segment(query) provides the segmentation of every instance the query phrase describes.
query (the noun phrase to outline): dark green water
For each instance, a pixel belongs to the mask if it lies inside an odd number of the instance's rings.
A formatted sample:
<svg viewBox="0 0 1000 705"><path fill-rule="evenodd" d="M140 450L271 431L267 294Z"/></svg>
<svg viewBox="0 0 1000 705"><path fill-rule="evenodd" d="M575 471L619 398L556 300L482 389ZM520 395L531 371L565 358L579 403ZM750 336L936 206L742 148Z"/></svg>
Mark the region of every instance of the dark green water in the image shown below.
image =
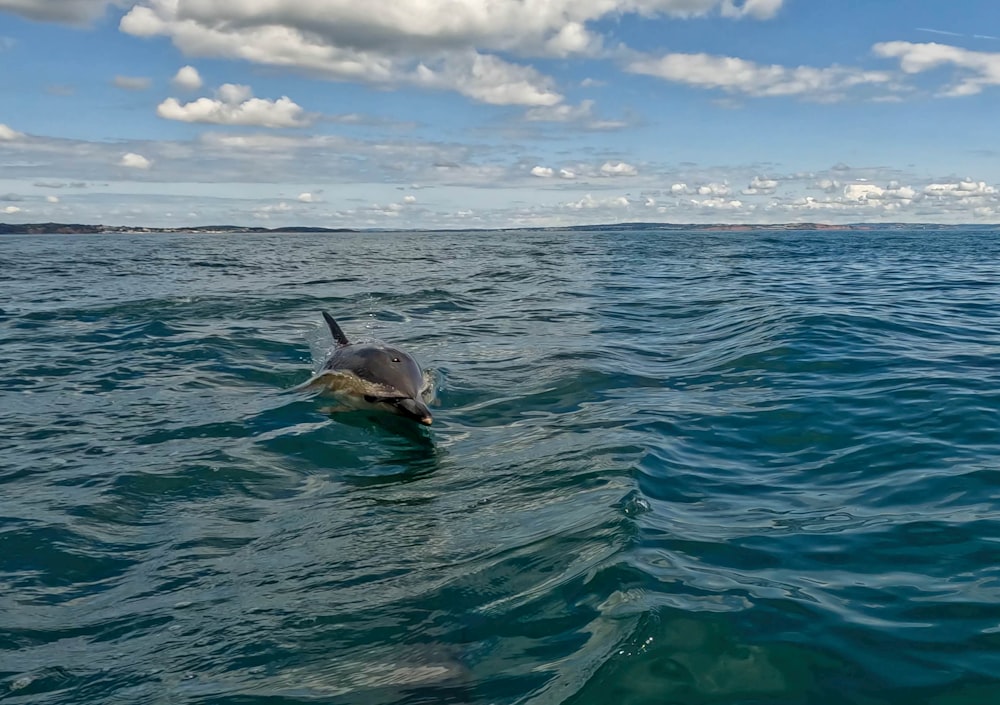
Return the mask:
<svg viewBox="0 0 1000 705"><path fill-rule="evenodd" d="M15 236L0 240L0 700L6 703L214 703L218 704L567 703L571 705L877 703L1000 703L1000 233L688 233L618 232L181 236ZM357 414L332 419L319 412L322 402L288 391L316 369L329 342L318 314L326 307L349 333L401 343L438 376L435 424L430 432Z"/></svg>

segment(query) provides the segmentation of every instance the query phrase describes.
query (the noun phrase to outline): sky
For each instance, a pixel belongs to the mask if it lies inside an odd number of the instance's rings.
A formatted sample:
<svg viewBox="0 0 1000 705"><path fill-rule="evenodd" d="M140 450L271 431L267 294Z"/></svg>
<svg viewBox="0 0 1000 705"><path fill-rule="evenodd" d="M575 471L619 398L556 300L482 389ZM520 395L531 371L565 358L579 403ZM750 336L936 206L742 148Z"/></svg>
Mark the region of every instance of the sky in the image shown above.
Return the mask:
<svg viewBox="0 0 1000 705"><path fill-rule="evenodd" d="M218 224L371 228L509 228L620 222L723 223L1000 222L1000 2L919 0L275 0L0 0L0 223L63 222L166 227Z"/></svg>

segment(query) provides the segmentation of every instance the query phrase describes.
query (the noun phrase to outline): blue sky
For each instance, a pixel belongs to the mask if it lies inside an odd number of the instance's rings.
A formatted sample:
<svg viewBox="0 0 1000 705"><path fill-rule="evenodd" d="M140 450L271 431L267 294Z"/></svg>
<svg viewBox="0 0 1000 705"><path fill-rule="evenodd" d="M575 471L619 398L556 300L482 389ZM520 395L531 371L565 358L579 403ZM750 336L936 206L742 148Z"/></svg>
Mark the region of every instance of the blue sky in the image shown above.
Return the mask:
<svg viewBox="0 0 1000 705"><path fill-rule="evenodd" d="M207 0L0 0L0 223L48 221L167 226L220 223L395 228L546 226L629 221L764 223L804 222L1000 223L1000 2L969 0L957 6L929 0L840 1L768 0Z"/></svg>

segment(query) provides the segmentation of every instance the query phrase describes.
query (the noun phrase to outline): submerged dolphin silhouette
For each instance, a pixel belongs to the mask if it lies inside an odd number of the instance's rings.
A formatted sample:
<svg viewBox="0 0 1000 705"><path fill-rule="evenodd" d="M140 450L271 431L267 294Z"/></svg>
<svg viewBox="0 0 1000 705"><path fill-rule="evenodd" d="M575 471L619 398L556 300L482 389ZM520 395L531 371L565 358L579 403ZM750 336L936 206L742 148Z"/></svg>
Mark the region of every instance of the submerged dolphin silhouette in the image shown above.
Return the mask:
<svg viewBox="0 0 1000 705"><path fill-rule="evenodd" d="M426 425L432 425L432 416L425 402L431 387L430 381L414 358L401 349L376 341L360 343L351 343L333 317L323 310L323 316L337 345L320 372L297 389L331 394L347 409L363 409L378 410L402 416Z"/></svg>

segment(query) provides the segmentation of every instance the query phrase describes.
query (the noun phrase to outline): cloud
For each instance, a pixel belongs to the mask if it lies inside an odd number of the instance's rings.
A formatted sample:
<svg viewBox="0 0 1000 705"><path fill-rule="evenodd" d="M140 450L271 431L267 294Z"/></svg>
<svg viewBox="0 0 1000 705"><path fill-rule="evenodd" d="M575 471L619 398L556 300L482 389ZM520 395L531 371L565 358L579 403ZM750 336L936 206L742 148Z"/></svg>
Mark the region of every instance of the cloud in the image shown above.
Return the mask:
<svg viewBox="0 0 1000 705"><path fill-rule="evenodd" d="M754 176L747 187L741 191L746 195L769 195L774 193L780 183L776 180L758 176Z"/></svg>
<svg viewBox="0 0 1000 705"><path fill-rule="evenodd" d="M480 53L468 47L428 46L427 51L407 56L400 54L402 47L392 41L386 44L380 32L402 39L406 32L417 32L417 27L377 27L386 18L404 25L426 13L426 8L405 8L420 11L403 17L400 12L406 3L385 8L385 18L375 19L368 9L354 4L340 3L319 13L316 26L297 27L294 22L303 13L310 17L318 3L288 3L282 8L287 18L244 16L244 10L253 10L248 4L229 4L224 15L230 19L219 23L198 24L203 11L215 16L210 2L185 4L185 18L179 18L177 3L156 3L150 6L137 5L120 21L121 30L137 36L169 35L181 50L191 55L237 58L260 64L304 70L332 79L387 85L406 83L436 90L453 90L481 102L499 105L553 105L563 98L551 88L552 81L531 67L508 62L496 56ZM368 38L377 46L358 46L356 35L341 36L341 30L351 25L363 35L377 28L380 33ZM330 25L331 19L343 15L346 19L342 24ZM323 28L337 36L335 42L323 35ZM421 17L419 28L434 27ZM363 31L358 25L376 25ZM288 26L275 22L284 18ZM448 14L443 4L440 11Z"/></svg>
<svg viewBox="0 0 1000 705"><path fill-rule="evenodd" d="M406 195L403 200L404 204L413 204L417 202L417 198L415 196L411 195Z"/></svg>
<svg viewBox="0 0 1000 705"><path fill-rule="evenodd" d="M280 203L263 206L257 209L258 211L265 212L287 212L291 210L291 206L288 205L287 202L281 201Z"/></svg>
<svg viewBox="0 0 1000 705"><path fill-rule="evenodd" d="M936 198L955 198L964 200L995 196L997 192L996 188L981 181L975 181L968 179L959 182L929 183L923 190L925 196Z"/></svg>
<svg viewBox="0 0 1000 705"><path fill-rule="evenodd" d="M87 184L84 182L75 182L71 183L38 181L33 183L33 186L40 188L50 188L55 189L68 188L86 188Z"/></svg>
<svg viewBox="0 0 1000 705"><path fill-rule="evenodd" d="M966 74L945 91L944 95L954 97L978 94L986 87L1000 85L1000 53L974 51L948 45L935 43L914 43L899 41L879 43L873 46L873 51L878 57L898 59L902 71L911 74L922 73L943 66L951 65Z"/></svg>
<svg viewBox="0 0 1000 705"><path fill-rule="evenodd" d="M594 100L584 100L577 106L565 104L532 108L525 114L525 119L529 121L568 122L590 119Z"/></svg>
<svg viewBox="0 0 1000 705"><path fill-rule="evenodd" d="M699 208L717 210L738 210L742 209L744 205L742 201L715 196L710 198L700 199L692 199L691 203Z"/></svg>
<svg viewBox="0 0 1000 705"><path fill-rule="evenodd" d="M704 196L726 196L730 194L731 190L728 184L712 182L700 186L695 189L696 194Z"/></svg>
<svg viewBox="0 0 1000 705"><path fill-rule="evenodd" d="M624 67L627 72L653 76L664 80L706 89L714 89L753 97L800 96L826 100L841 99L846 91L861 86L892 87L892 76L887 72L867 71L836 66L820 68L802 66L790 68L779 65L764 65L737 58L704 54L671 53L660 57L647 56L633 60Z"/></svg>
<svg viewBox="0 0 1000 705"><path fill-rule="evenodd" d="M24 137L23 133L17 132L5 124L0 123L0 142L5 141L13 141L21 139Z"/></svg>
<svg viewBox="0 0 1000 705"><path fill-rule="evenodd" d="M151 84L151 79L147 77L133 77L116 75L112 81L115 86L124 90L133 91L143 91L148 89Z"/></svg>
<svg viewBox="0 0 1000 705"><path fill-rule="evenodd" d="M0 0L0 11L7 11L31 20L79 25L87 23L102 16L109 5L119 5L124 4L116 0Z"/></svg>
<svg viewBox="0 0 1000 705"><path fill-rule="evenodd" d="M531 175L542 178L558 178L569 181L575 180L579 178L588 179L604 177L615 177L619 176L632 177L639 175L638 169L633 165L623 162L605 162L600 167L582 162L556 169L552 167L537 165L530 170Z"/></svg>
<svg viewBox="0 0 1000 705"><path fill-rule="evenodd" d="M330 134L216 127L207 130L183 131L189 139L93 141L31 135L0 143L5 180L0 189L23 195L25 202L0 203L25 208L32 218L53 218L55 213L74 222L161 224L204 222L248 222L254 213L272 223L360 226L393 222L415 227L553 225L635 219L677 222L906 221L962 222L1000 220L998 184L988 173L930 177L879 167L821 164L817 169L783 173L779 164L764 162L724 167L657 161L665 158L651 151L640 161L607 145L580 144L575 154L567 143L540 154L537 145L487 139L473 143L426 138L423 132L376 136L368 131L337 130ZM249 89L234 84L218 94L242 103ZM150 168L124 168L124 153L141 155ZM320 187L337 189L337 198L318 197ZM63 197L58 205L44 202L46 192ZM66 185L83 182L87 189L69 189ZM184 215L195 207L197 219ZM414 183L432 191L416 192Z"/></svg>
<svg viewBox="0 0 1000 705"><path fill-rule="evenodd" d="M434 66L421 63L413 73L410 82L425 87L443 90L452 90L483 103L500 105L551 106L561 102L562 96L552 88L553 81L532 67L510 63L495 56L471 52L451 56Z"/></svg>
<svg viewBox="0 0 1000 705"><path fill-rule="evenodd" d="M623 15L694 17L719 12L723 17L769 19L783 6L783 0L590 0L548 0L542 3L519 0L454 0L445 3L422 0L371 0L361 4L347 0L270 0L266 2L235 2L220 0L144 0L135 4L120 20L121 31L140 37L167 36L184 55L238 59L257 64L297 70L332 79L385 86L414 85L430 89L455 91L474 100L497 105L552 106L563 101L549 79L530 66L503 58L597 56L603 53L604 37L594 29L600 20L615 20Z"/></svg>
<svg viewBox="0 0 1000 705"><path fill-rule="evenodd" d="M218 99L225 104L236 105L246 102L253 97L252 89L248 85L226 83L219 87L216 92Z"/></svg>
<svg viewBox="0 0 1000 705"><path fill-rule="evenodd" d="M7 206L2 209L2 213L9 214L15 214L20 212L23 210L19 207L15 206Z"/></svg>
<svg viewBox="0 0 1000 705"><path fill-rule="evenodd" d="M182 105L176 98L167 98L157 108L157 115L165 119L187 122L265 127L270 128L300 127L309 124L311 120L300 106L287 97L282 97L275 101L252 97L251 87L235 84L224 84L216 92L216 100L204 97Z"/></svg>
<svg viewBox="0 0 1000 705"><path fill-rule="evenodd" d="M267 28L279 28L297 40L308 34L317 38L317 46L348 48L358 51L417 55L436 51L476 47L528 55L562 56L594 49L590 44L596 38L586 25L602 18L614 19L624 14L688 17L705 16L716 10L726 17L770 18L781 8L784 0L746 0L739 5L731 0L552 0L542 3L519 0L455 0L446 3L421 0L372 0L360 5L349 0L273 0L269 2L226 2L218 0L187 0L183 3L147 0L136 5L123 19L123 30L140 35L163 34L171 37L182 47L194 48L204 41L225 42L226 38Z"/></svg>
<svg viewBox="0 0 1000 705"><path fill-rule="evenodd" d="M187 65L178 70L171 80L172 85L179 90L194 91L200 89L203 84L202 78L197 70L193 66Z"/></svg>
<svg viewBox="0 0 1000 705"><path fill-rule="evenodd" d="M637 168L630 164L623 162L605 162L600 168L600 173L605 176L634 176L638 174Z"/></svg>
<svg viewBox="0 0 1000 705"><path fill-rule="evenodd" d="M253 209L252 216L257 219L264 220L269 220L272 215L286 215L294 209L286 201L259 206Z"/></svg>
<svg viewBox="0 0 1000 705"><path fill-rule="evenodd" d="M525 114L525 120L529 122L549 122L571 124L586 130L609 130L620 129L628 126L628 122L621 120L604 120L596 119L593 114L594 101L588 99L575 106L563 103L547 106L540 106L529 109Z"/></svg>
<svg viewBox="0 0 1000 705"><path fill-rule="evenodd" d="M596 198L588 193L579 200L566 203L565 207L575 210L616 209L628 209L631 203L626 196L622 196L602 198Z"/></svg>
<svg viewBox="0 0 1000 705"><path fill-rule="evenodd" d="M45 197L46 202L53 204L59 203L60 201L59 197L53 195L49 195Z"/></svg>
<svg viewBox="0 0 1000 705"><path fill-rule="evenodd" d="M720 14L727 17L741 17L748 16L757 19L770 19L778 12L783 4L783 0L745 0L741 5L737 5L734 0L723 0Z"/></svg>
<svg viewBox="0 0 1000 705"><path fill-rule="evenodd" d="M123 167L144 170L151 168L152 163L149 159L139 154L131 152L123 154L118 164Z"/></svg>
<svg viewBox="0 0 1000 705"><path fill-rule="evenodd" d="M923 186L902 183L893 179L883 185L867 179L859 179L846 183L840 188L835 180L822 179L814 185L827 192L823 198L805 196L771 204L775 214L784 213L796 218L832 217L847 222L860 219L870 223L885 219L924 222L967 222L971 219L997 219L1000 196L996 187L985 182L971 179L927 183Z"/></svg>
<svg viewBox="0 0 1000 705"><path fill-rule="evenodd" d="M587 30L583 23L576 21L572 21L565 24L554 33L544 44L545 53L558 57L563 58L576 54L580 55L595 54L601 47L601 39Z"/></svg>
<svg viewBox="0 0 1000 705"><path fill-rule="evenodd" d="M843 192L844 198L851 201L876 201L880 199L884 193L884 189L874 184L868 183L853 183L845 185Z"/></svg>

